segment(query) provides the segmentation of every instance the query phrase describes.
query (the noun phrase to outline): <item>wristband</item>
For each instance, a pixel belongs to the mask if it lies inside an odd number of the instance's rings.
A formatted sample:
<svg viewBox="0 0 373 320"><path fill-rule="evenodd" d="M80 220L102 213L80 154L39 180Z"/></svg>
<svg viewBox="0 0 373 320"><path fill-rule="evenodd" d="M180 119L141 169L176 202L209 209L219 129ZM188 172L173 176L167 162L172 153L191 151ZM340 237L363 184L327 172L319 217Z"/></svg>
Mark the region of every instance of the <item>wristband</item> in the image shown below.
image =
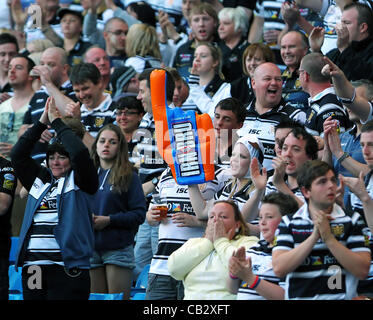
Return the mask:
<svg viewBox="0 0 373 320"><path fill-rule="evenodd" d="M249 288L255 290L259 284L261 280L262 279L258 276L257 275L253 283L252 284Z"/></svg>
<svg viewBox="0 0 373 320"><path fill-rule="evenodd" d="M235 276L231 273L229 273L230 278L233 279L237 279L239 278Z"/></svg>
<svg viewBox="0 0 373 320"><path fill-rule="evenodd" d="M337 97L338 100L343 104L349 105L353 103L356 97L356 89L354 88L353 94L352 98L342 98L338 96Z"/></svg>
<svg viewBox="0 0 373 320"><path fill-rule="evenodd" d="M347 158L351 156L346 152L344 152L342 156L338 159L337 160L338 163L340 164Z"/></svg>

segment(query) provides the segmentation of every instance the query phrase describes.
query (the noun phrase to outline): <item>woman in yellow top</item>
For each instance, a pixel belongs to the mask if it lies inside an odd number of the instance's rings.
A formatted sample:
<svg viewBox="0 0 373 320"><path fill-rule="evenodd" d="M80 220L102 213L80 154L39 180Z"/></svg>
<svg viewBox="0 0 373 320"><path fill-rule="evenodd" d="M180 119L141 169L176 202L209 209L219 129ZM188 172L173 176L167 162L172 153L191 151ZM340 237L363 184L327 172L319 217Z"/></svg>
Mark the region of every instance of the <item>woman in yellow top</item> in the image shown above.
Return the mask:
<svg viewBox="0 0 373 320"><path fill-rule="evenodd" d="M258 238L252 236L248 236L248 229L239 210L237 205L231 200L225 200L216 202L210 211L205 234L202 238L194 238L190 239L181 247L172 253L168 260L168 266L171 276L178 280L182 280L185 288L184 299L189 300L222 300L236 299L236 295L229 292L227 285L227 281L229 276L228 267L229 259L233 252L242 246L248 249L257 243Z"/></svg>

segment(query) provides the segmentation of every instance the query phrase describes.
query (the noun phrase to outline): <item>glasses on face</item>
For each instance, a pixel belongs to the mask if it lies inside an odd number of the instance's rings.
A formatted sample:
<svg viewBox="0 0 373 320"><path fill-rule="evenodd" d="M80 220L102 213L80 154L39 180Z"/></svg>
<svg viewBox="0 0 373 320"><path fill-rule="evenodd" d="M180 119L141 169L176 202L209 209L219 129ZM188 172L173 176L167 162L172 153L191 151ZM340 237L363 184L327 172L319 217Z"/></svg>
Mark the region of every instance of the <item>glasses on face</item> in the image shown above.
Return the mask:
<svg viewBox="0 0 373 320"><path fill-rule="evenodd" d="M123 110L116 110L115 115L118 116L122 116L137 115L141 113L139 112L133 111Z"/></svg>
<svg viewBox="0 0 373 320"><path fill-rule="evenodd" d="M113 34L116 36L120 36L122 35L126 36L128 32L129 31L118 30L114 30L116 31L106 31Z"/></svg>

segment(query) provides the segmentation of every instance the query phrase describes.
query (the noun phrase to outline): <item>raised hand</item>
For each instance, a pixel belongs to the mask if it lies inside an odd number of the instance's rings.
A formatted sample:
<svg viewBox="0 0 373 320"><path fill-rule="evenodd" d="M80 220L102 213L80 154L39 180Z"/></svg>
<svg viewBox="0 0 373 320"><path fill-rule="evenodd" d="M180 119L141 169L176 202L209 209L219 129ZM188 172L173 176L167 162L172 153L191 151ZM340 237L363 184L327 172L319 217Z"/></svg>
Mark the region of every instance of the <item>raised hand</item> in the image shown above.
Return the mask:
<svg viewBox="0 0 373 320"><path fill-rule="evenodd" d="M260 172L258 159L254 157L251 161L250 166L251 177L254 184L257 190L264 190L267 184L267 172L266 168L262 167L262 175Z"/></svg>
<svg viewBox="0 0 373 320"><path fill-rule="evenodd" d="M337 23L335 29L338 37L337 40L337 47L341 53L343 51L349 46L349 39L350 37L349 32L345 24L343 23Z"/></svg>
<svg viewBox="0 0 373 320"><path fill-rule="evenodd" d="M320 52L322 46L324 42L325 32L324 28L320 27L314 27L311 32L308 39L309 41L309 45L313 53L314 52Z"/></svg>

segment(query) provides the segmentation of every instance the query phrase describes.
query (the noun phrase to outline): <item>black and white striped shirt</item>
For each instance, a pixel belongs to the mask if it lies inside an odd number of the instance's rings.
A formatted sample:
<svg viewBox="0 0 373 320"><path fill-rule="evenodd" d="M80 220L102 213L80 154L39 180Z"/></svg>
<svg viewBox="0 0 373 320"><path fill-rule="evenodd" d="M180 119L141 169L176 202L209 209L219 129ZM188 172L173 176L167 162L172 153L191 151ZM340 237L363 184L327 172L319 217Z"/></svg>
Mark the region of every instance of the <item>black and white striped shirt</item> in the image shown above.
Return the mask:
<svg viewBox="0 0 373 320"><path fill-rule="evenodd" d="M259 277L264 280L276 285L280 285L280 280L274 273L272 265L272 249L269 245L265 240L261 240L254 246L246 251L246 258L249 257L251 258L251 264L252 272ZM242 281L238 290L237 296L237 300L265 300L265 298L258 294L255 289L250 289L248 284L246 282ZM281 287L283 284L281 282Z"/></svg>
<svg viewBox="0 0 373 320"><path fill-rule="evenodd" d="M204 228L194 227L179 227L173 222L171 218L174 213L183 212L194 216L195 214L190 199L187 185L178 185L172 176L171 169L167 168L162 174L159 182L156 188L156 192L159 193L161 198L167 202L168 209L167 218L161 222L159 226L158 249L152 260L150 268L150 273L165 275L169 275L167 264L168 257L176 250L182 246L189 238L198 238L202 236L204 232ZM151 205L154 204L153 199Z"/></svg>
<svg viewBox="0 0 373 320"><path fill-rule="evenodd" d="M156 177L160 176L161 174L167 166L167 164L159 153L157 148L155 128L155 124L152 114L146 113L143 117L139 125L138 129L134 132L132 140L136 144L137 152L139 153L140 161L139 176L142 183L149 181Z"/></svg>
<svg viewBox="0 0 373 320"><path fill-rule="evenodd" d="M42 200L39 207L34 214L33 221L30 233L30 238L27 249L24 265L31 265L35 264L39 265L44 264L55 264L64 265L61 254L60 248L55 238L53 231L58 223L57 200L58 180L57 180Z"/></svg>
<svg viewBox="0 0 373 320"><path fill-rule="evenodd" d="M286 289L285 299L326 299L339 300L350 299L356 295L356 291L358 279L348 272L344 268L333 255L320 237L304 261L292 272L286 275ZM351 217L345 214L342 208L335 203L331 215L332 219L330 222L332 233L339 242L353 252L370 252L368 241L364 235L363 230L366 226L360 214L354 213ZM314 225L309 213L307 204L304 204L295 214L288 216L283 216L276 232L275 242L276 244L272 251L281 250L290 251L298 246L308 238L313 232ZM341 271L341 277L340 286L329 286L329 279L336 274L336 270Z"/></svg>
<svg viewBox="0 0 373 320"><path fill-rule="evenodd" d="M99 106L92 110L90 110L83 104L81 107L81 120L87 131L94 137L96 137L99 130L107 124L115 122L115 114L114 116L115 104L110 95L106 93L103 94L106 96L104 100Z"/></svg>
<svg viewBox="0 0 373 320"><path fill-rule="evenodd" d="M292 119L301 123L304 124L306 120L306 114L301 110L285 104L282 100L279 105L270 109L265 113L260 115L255 108L255 99L248 107L246 116L243 127L236 132L241 137L247 134L252 134L257 135L259 140L262 142L264 149L264 155L263 166L268 170L272 170L272 160L275 156L275 126L280 122L284 120Z"/></svg>

